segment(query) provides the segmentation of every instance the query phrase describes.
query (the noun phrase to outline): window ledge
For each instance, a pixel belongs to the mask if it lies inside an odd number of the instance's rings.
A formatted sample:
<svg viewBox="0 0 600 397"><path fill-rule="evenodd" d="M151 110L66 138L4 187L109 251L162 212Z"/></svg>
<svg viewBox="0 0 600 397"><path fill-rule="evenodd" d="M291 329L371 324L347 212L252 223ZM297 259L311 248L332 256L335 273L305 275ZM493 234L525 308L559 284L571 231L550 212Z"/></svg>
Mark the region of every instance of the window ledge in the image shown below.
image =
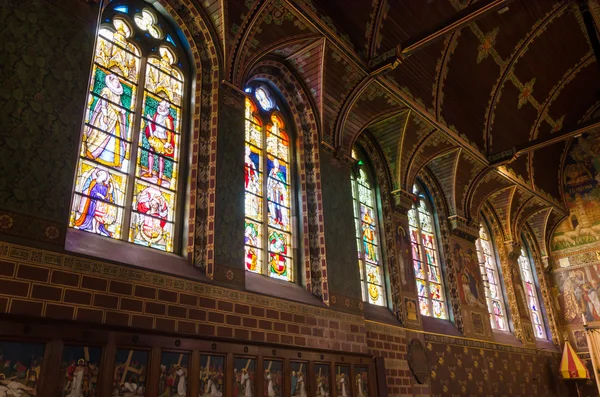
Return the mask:
<svg viewBox="0 0 600 397"><path fill-rule="evenodd" d="M328 307L319 298L309 293L306 289L299 285L291 282L276 279L266 276L246 271L245 276L245 285L247 291L264 295L311 305L313 306Z"/></svg>
<svg viewBox="0 0 600 397"><path fill-rule="evenodd" d="M522 344L518 339L512 332L508 331L504 331L500 330L492 329L492 333L494 337L494 342L498 343L517 346L522 346Z"/></svg>
<svg viewBox="0 0 600 397"><path fill-rule="evenodd" d="M541 350L547 351L560 352L560 351L552 342L552 341L545 339L536 338L536 347Z"/></svg>
<svg viewBox="0 0 600 397"><path fill-rule="evenodd" d="M134 266L143 269L210 283L210 280L197 268L191 265L187 260L180 256L118 240L111 239L106 237L99 236L86 232L69 228L66 234L65 250L83 255L99 260L105 260Z"/></svg>
<svg viewBox="0 0 600 397"><path fill-rule="evenodd" d="M422 316L423 330L427 332L447 335L450 336L465 337L455 326L450 320L439 319L427 316Z"/></svg>
<svg viewBox="0 0 600 397"><path fill-rule="evenodd" d="M393 326L403 326L396 318L392 312L388 307L384 306L380 306L374 305L363 301L364 307L364 316L365 320L377 322Z"/></svg>

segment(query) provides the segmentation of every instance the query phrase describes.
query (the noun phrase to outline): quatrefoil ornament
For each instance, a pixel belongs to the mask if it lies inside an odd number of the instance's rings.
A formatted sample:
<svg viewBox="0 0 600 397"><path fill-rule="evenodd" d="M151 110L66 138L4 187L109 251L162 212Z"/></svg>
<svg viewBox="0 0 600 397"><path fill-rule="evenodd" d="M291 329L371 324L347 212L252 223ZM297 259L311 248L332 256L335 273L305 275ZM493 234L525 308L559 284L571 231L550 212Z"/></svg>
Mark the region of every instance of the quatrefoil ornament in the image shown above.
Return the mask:
<svg viewBox="0 0 600 397"><path fill-rule="evenodd" d="M161 28L157 26L157 18L155 14L145 7L141 12L142 13L137 13L134 17L135 22L138 27L144 31L148 31L152 37L157 39L161 38L162 34Z"/></svg>

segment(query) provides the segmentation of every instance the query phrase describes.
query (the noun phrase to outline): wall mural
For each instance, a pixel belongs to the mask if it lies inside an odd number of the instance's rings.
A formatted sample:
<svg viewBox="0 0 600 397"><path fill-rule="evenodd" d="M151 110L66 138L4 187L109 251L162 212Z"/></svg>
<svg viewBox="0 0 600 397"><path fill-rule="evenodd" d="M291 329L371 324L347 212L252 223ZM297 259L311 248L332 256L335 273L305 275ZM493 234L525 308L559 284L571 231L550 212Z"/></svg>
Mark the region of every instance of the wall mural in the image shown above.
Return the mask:
<svg viewBox="0 0 600 397"><path fill-rule="evenodd" d="M283 394L284 381L283 370L283 362L275 360L264 360L263 364L264 366L264 395L268 397L281 397Z"/></svg>
<svg viewBox="0 0 600 397"><path fill-rule="evenodd" d="M188 396L187 388L188 380L188 371L189 353L163 352L162 351L160 368L159 389L159 396L180 397L184 397Z"/></svg>
<svg viewBox="0 0 600 397"><path fill-rule="evenodd" d="M114 375L113 378L113 395L126 397L141 396L145 396L146 386L146 370L148 362L148 351L144 351L124 349L119 349L116 354Z"/></svg>
<svg viewBox="0 0 600 397"><path fill-rule="evenodd" d="M347 397L352 396L351 386L350 366L338 365L336 367L336 389L338 397Z"/></svg>
<svg viewBox="0 0 600 397"><path fill-rule="evenodd" d="M234 397L254 397L256 360L251 358L242 358L236 357L234 360L234 372L233 383L234 381L233 394Z"/></svg>
<svg viewBox="0 0 600 397"><path fill-rule="evenodd" d="M330 371L329 364L317 364L314 366L316 383L315 386L315 397L328 397L330 392L329 391L330 387L329 372Z"/></svg>
<svg viewBox="0 0 600 397"><path fill-rule="evenodd" d="M566 322L570 324L582 324L583 321L581 315L585 316L587 322L600 322L600 264L572 269L556 271L554 275L556 285L553 289L554 298L558 300L559 306Z"/></svg>
<svg viewBox="0 0 600 397"><path fill-rule="evenodd" d="M36 396L37 388L39 384L45 344L37 344L14 342L0 342L0 396L7 396L30 397Z"/></svg>
<svg viewBox="0 0 600 397"><path fill-rule="evenodd" d="M482 308L486 308L485 298L481 279L478 259L474 249L465 242L454 239L453 254L459 270L459 289L461 302L472 307Z"/></svg>
<svg viewBox="0 0 600 397"><path fill-rule="evenodd" d="M307 363L301 362L290 362L291 372L291 396L296 397L306 397L308 388L307 385L308 380L306 375L307 371Z"/></svg>
<svg viewBox="0 0 600 397"><path fill-rule="evenodd" d="M224 357L220 356L210 356L202 355L200 359L200 396L205 397L220 397L223 395L224 375L223 371L224 367Z"/></svg>
<svg viewBox="0 0 600 397"><path fill-rule="evenodd" d="M600 241L600 207L599 203L600 197L600 136L585 134L578 138L572 146L565 160L563 178L563 184L565 200L570 214L557 228L552 239L552 250L555 254L559 251L561 255L575 252ZM568 261L562 261L561 266L568 265Z"/></svg>
<svg viewBox="0 0 600 397"><path fill-rule="evenodd" d="M355 369L355 388L357 397L369 397L368 380L368 367L360 367L356 366Z"/></svg>
<svg viewBox="0 0 600 397"><path fill-rule="evenodd" d="M98 377L101 361L102 349L98 347L76 346L70 346L66 345L64 349L61 370L62 375L59 394L63 397L95 397L97 391Z"/></svg>

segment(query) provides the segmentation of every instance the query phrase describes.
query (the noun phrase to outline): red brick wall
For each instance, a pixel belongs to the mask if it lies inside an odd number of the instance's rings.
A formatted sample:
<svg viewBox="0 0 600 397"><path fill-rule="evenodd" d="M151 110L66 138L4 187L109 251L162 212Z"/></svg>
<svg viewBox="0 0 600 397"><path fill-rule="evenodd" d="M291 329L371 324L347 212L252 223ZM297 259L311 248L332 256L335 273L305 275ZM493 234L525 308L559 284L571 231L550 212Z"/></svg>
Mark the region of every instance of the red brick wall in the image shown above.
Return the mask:
<svg viewBox="0 0 600 397"><path fill-rule="evenodd" d="M256 294L230 289L142 270L4 243L0 243L0 313L119 326L206 337L233 339L239 341L260 342L327 350L368 354L384 358L388 396L444 396L444 385L450 385L450 375L442 371L436 355L453 344L459 355L463 344L486 346L482 359L487 363L497 359L497 353L492 350L512 349L526 368L542 368L549 359L556 361L557 357L517 347L503 348L499 345L460 338L447 338L452 343L441 343L435 340L437 336L396 326L369 321L360 316ZM420 386L411 373L407 359L407 345L414 338L421 340L426 347L431 368L437 372L426 384ZM541 378L527 386L533 390L551 390L543 384L549 379Z"/></svg>
<svg viewBox="0 0 600 397"><path fill-rule="evenodd" d="M211 337L216 337L360 353L367 353L364 323L362 317L250 293L235 291L224 288L126 267L83 259L19 246L0 243L0 312L26 316L78 321Z"/></svg>
<svg viewBox="0 0 600 397"><path fill-rule="evenodd" d="M429 385L421 385L417 383L410 370L407 359L407 348L408 342L414 338L423 339L423 334L397 327L366 321L367 341L370 355L384 357L386 372L386 380L389 396L430 396Z"/></svg>

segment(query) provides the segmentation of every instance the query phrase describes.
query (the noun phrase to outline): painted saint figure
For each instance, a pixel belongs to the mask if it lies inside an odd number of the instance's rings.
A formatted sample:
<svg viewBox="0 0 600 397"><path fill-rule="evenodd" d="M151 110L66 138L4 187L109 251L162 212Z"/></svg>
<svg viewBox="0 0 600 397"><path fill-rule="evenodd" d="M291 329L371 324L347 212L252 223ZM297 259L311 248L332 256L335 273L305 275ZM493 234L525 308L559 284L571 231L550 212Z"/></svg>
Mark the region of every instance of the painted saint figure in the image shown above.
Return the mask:
<svg viewBox="0 0 600 397"><path fill-rule="evenodd" d="M107 171L96 168L90 174L83 186L82 192L85 196L80 197L79 207L77 212L81 215L75 220L74 226L79 229L110 237L114 235L105 228L115 221L115 217L106 202L114 202L113 185L112 179Z"/></svg>
<svg viewBox="0 0 600 397"><path fill-rule="evenodd" d="M363 390L364 386L362 377L360 373L356 375L357 393L357 397L366 397Z"/></svg>
<svg viewBox="0 0 600 397"><path fill-rule="evenodd" d="M242 369L241 382L244 395L242 396L247 397L253 397L253 391L252 382L250 376L248 372L245 368Z"/></svg>
<svg viewBox="0 0 600 397"><path fill-rule="evenodd" d="M252 151L250 147L246 145L245 152L245 186L246 190L254 194L258 194L260 187L258 183L258 172L255 163L251 157Z"/></svg>
<svg viewBox="0 0 600 397"><path fill-rule="evenodd" d="M159 189L149 186L141 191L137 197L137 210L141 215L138 219L138 235L141 239L149 244L156 244L163 238L164 228L167 223L169 208L167 201Z"/></svg>
<svg viewBox="0 0 600 397"><path fill-rule="evenodd" d="M267 396L270 397L275 397L276 395L273 385L273 378L269 370L265 370L265 381L267 384L266 390L267 392Z"/></svg>
<svg viewBox="0 0 600 397"><path fill-rule="evenodd" d="M269 247L270 265L274 272L281 275L286 271L286 259L284 255L288 255L287 249L287 245L285 242L285 238L282 233L272 232L269 238Z"/></svg>
<svg viewBox="0 0 600 397"><path fill-rule="evenodd" d="M342 397L349 397L347 389L345 374L343 373L342 372L339 376L338 381L338 388L339 396Z"/></svg>
<svg viewBox="0 0 600 397"><path fill-rule="evenodd" d="M270 223L283 228L287 228L288 224L288 220L283 208L281 207L285 205L287 193L286 181L286 177L280 168L279 160L275 158L273 160L273 166L269 172L269 180L268 178L267 188L269 203L268 202Z"/></svg>
<svg viewBox="0 0 600 397"><path fill-rule="evenodd" d="M161 185L164 177L165 157L173 160L175 149L174 119L170 114L170 103L163 99L158 105L156 111L152 118L152 121L148 123L145 129L145 134L151 149L148 155L148 164L147 171L141 176L144 178L152 178L155 158L158 158L158 167L157 184Z"/></svg>
<svg viewBox="0 0 600 397"><path fill-rule="evenodd" d="M104 165L116 167L121 167L124 158L126 154L126 148L124 138L126 138L127 119L126 110L121 107L121 96L124 91L123 87L117 76L113 74L108 74L105 78L105 86L100 93L100 97L97 99L89 119L89 124L83 136L83 147L85 156Z"/></svg>
<svg viewBox="0 0 600 397"><path fill-rule="evenodd" d="M375 242L375 233L374 220L371 216L368 209L363 208L364 213L363 218L363 240L365 256L365 259L371 262L377 262L377 257L374 246Z"/></svg>
<svg viewBox="0 0 600 397"><path fill-rule="evenodd" d="M176 366L175 376L176 375L177 376L176 387L177 392L177 396L180 396L185 397L187 394L187 388L186 373L184 368L180 366Z"/></svg>
<svg viewBox="0 0 600 397"><path fill-rule="evenodd" d="M324 380L321 376L317 376L317 385L316 396L319 397L328 397L329 395L325 385Z"/></svg>
<svg viewBox="0 0 600 397"><path fill-rule="evenodd" d="M299 371L297 374L296 386L296 390L297 394L295 395L299 395L301 397L307 397L305 381L303 373Z"/></svg>
<svg viewBox="0 0 600 397"><path fill-rule="evenodd" d="M260 246L260 241L258 238L258 231L254 223L246 222L245 229L245 244L248 246L247 249L245 261L246 267L249 270L254 271L258 270L257 268L258 258L257 253L255 247Z"/></svg>
<svg viewBox="0 0 600 397"><path fill-rule="evenodd" d="M75 370L73 374L73 380L71 386L71 390L67 397L84 397L83 391L84 369L85 362L83 359L79 359Z"/></svg>

